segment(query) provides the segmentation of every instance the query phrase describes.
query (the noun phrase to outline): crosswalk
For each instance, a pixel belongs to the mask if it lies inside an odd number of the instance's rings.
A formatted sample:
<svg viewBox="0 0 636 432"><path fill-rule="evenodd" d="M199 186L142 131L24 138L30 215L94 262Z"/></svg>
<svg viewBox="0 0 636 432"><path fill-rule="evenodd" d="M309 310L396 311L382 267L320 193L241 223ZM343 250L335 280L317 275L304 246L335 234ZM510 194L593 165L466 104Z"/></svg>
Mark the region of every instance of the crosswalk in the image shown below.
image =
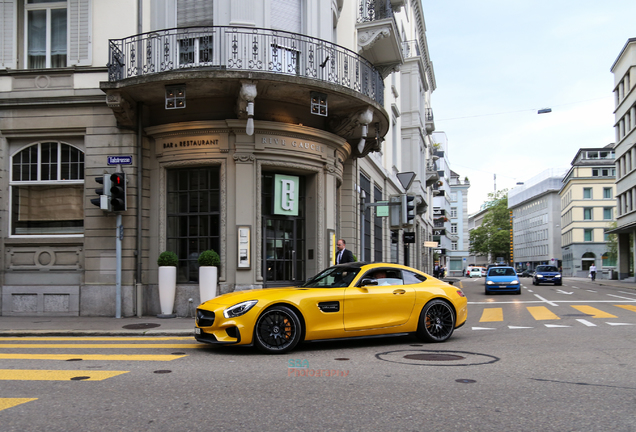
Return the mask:
<svg viewBox="0 0 636 432"><path fill-rule="evenodd" d="M529 318L538 324L548 328L560 328L571 327L575 325L582 325L588 327L595 327L600 325L617 326L627 326L636 325L636 315L626 314L622 311L636 312L636 305L630 304L616 304L604 303L601 307L581 304L562 305L557 307L521 305L518 301L516 306L509 320L520 319L526 324ZM473 326L472 330L494 330L499 327L485 326L489 324L504 323L506 319L503 307L493 307L485 306L480 311L473 309L473 313L479 317L480 326ZM535 327L526 325L515 325L509 324L506 328L513 329L529 329ZM568 323L557 323L564 320ZM574 317L585 317L583 318L572 318ZM552 306L557 306L555 302ZM524 308L527 314L523 312Z"/></svg>
<svg viewBox="0 0 636 432"><path fill-rule="evenodd" d="M21 369L0 368L0 381L101 381L131 373L125 370L95 370L90 368L68 369L53 368L49 369L29 369L27 363L31 360L56 362L63 361L70 362L89 361L119 361L168 362L187 357L185 350L199 349L206 346L197 342L191 337L145 337L0 337L0 361L20 360ZM0 411L39 400L37 397L1 397L5 394L0 393ZM128 354L119 352L119 350L132 350L138 350L142 353ZM144 354L143 351L153 349L152 354ZM178 351L169 353L161 352L165 350ZM94 350L103 351L96 354Z"/></svg>

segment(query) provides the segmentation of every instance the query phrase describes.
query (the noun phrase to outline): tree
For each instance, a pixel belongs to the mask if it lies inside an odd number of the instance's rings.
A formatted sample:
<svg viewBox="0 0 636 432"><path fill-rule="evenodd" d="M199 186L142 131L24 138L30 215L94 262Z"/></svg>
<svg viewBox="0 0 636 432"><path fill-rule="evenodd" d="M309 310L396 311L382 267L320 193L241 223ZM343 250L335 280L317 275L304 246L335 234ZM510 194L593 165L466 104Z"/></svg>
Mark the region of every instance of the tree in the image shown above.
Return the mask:
<svg viewBox="0 0 636 432"><path fill-rule="evenodd" d="M612 266L616 266L618 253L618 243L616 234L608 234L608 242L607 240L606 245L608 256L608 265ZM609 229L614 229L617 227L617 223L618 222L614 221L609 224Z"/></svg>
<svg viewBox="0 0 636 432"><path fill-rule="evenodd" d="M490 259L494 259L498 257L503 257L505 261L509 261L510 241L510 217L508 208L507 189L488 194L489 199L484 205L488 210L483 219L482 225L470 231L470 245L469 250L471 254L490 257Z"/></svg>

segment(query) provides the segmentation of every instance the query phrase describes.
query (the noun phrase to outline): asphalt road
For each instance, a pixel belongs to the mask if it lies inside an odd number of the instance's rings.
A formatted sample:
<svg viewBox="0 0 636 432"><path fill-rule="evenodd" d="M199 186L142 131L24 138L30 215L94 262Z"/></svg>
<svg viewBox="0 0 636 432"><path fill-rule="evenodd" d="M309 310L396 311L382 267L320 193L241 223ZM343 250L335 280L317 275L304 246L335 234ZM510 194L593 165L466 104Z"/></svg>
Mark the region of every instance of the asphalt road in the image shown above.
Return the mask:
<svg viewBox="0 0 636 432"><path fill-rule="evenodd" d="M469 321L444 344L424 344L411 337L305 344L289 355L265 356L250 348L222 348L196 344L191 338L131 339L0 338L0 431L80 431L271 430L514 431L636 431L636 291L579 282L558 287L531 285L530 279L523 279L522 295L484 295L483 279L460 281L469 301Z"/></svg>

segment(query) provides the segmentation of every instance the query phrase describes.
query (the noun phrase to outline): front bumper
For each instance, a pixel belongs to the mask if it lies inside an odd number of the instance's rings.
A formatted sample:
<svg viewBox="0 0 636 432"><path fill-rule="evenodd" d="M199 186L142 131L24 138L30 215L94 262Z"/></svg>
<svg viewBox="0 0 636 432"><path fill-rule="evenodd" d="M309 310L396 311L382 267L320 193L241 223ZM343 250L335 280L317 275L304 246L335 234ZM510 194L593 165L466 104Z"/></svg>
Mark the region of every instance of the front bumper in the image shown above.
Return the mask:
<svg viewBox="0 0 636 432"><path fill-rule="evenodd" d="M195 338L197 341L211 344L223 344L227 345L232 344L239 344L241 340L240 330L236 327L229 327L225 329L214 330L199 328L201 327L195 327ZM233 333L231 337L229 333Z"/></svg>
<svg viewBox="0 0 636 432"><path fill-rule="evenodd" d="M520 291L520 284L511 285L509 284L494 284L492 285L486 285L486 290L493 292L516 292Z"/></svg>

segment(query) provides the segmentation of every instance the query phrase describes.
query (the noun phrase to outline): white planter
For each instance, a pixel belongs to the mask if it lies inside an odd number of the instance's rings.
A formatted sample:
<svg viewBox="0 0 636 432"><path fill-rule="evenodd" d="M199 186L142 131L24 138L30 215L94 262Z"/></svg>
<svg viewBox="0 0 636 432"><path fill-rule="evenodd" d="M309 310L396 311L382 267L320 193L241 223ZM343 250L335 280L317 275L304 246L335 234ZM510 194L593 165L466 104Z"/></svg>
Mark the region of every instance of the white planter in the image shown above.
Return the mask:
<svg viewBox="0 0 636 432"><path fill-rule="evenodd" d="M200 266L199 269L199 280L200 298L200 302L202 303L213 298L217 296L217 288L218 272L218 268L214 266Z"/></svg>
<svg viewBox="0 0 636 432"><path fill-rule="evenodd" d="M173 313L174 304L176 289L176 283L177 267L171 266L159 266L159 290L161 314L165 316L172 315Z"/></svg>

